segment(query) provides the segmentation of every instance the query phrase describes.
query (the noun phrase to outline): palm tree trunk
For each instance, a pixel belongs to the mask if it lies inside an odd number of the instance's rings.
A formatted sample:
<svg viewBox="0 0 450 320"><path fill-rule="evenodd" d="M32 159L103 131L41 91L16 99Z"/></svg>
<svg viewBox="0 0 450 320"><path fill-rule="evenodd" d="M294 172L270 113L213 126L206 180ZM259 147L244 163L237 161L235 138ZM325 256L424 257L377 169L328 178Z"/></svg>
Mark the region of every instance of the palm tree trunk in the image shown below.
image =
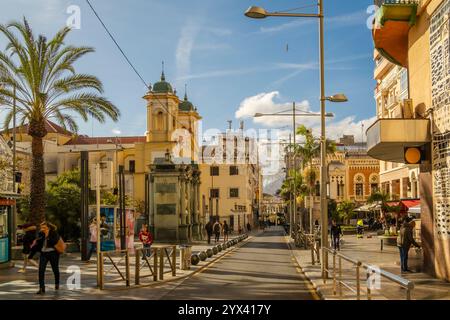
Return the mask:
<svg viewBox="0 0 450 320"><path fill-rule="evenodd" d="M37 224L45 220L45 177L43 153L44 153L43 146L43 137L47 134L44 121L31 121L29 127L29 134L32 138L32 162L31 175L30 198L31 222Z"/></svg>

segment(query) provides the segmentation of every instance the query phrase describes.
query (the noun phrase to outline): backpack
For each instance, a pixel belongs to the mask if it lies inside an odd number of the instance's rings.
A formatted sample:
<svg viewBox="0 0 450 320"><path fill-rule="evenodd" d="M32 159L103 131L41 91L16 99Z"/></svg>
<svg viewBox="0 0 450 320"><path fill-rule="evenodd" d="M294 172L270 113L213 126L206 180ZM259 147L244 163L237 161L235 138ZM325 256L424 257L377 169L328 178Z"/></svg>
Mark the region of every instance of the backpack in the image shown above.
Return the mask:
<svg viewBox="0 0 450 320"><path fill-rule="evenodd" d="M219 233L220 231L220 224L218 223L217 222L214 226L214 232Z"/></svg>

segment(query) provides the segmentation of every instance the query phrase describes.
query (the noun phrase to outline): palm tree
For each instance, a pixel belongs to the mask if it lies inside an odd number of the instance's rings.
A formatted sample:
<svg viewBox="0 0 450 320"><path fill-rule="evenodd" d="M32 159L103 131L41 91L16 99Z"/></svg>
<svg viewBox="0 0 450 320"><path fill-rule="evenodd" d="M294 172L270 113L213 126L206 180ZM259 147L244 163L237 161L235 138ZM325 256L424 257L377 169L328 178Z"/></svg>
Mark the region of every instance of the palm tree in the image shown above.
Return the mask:
<svg viewBox="0 0 450 320"><path fill-rule="evenodd" d="M346 200L344 200L337 205L337 212L339 216L344 222L348 224L350 219L352 218L354 214L355 204L354 202Z"/></svg>
<svg viewBox="0 0 450 320"><path fill-rule="evenodd" d="M91 117L104 123L106 116L115 121L119 119L120 111L109 101L100 95L103 91L103 86L99 79L92 75L76 73L74 65L82 56L95 51L90 47L77 47L65 44L64 40L71 30L67 27L62 29L49 41L44 35L35 36L25 17L23 22L12 22L6 25L0 25L0 34L4 35L8 41L5 51L0 53L0 103L5 106L7 111L3 127L8 128L13 118L13 98L17 102L16 115L21 125L28 124L28 133L32 138L32 157L30 206L33 210L32 218L33 222L39 222L45 219L45 178L43 156L43 139L47 133L45 123L53 117L63 128L76 132L78 128L75 119L76 114L86 121Z"/></svg>
<svg viewBox="0 0 450 320"><path fill-rule="evenodd" d="M295 151L296 155L300 157L305 164L307 165L308 169L304 171L305 179L309 187L309 194L311 200L315 186L316 178L316 173L313 167L313 159L320 156L320 144L318 140L313 137L312 130L308 129L303 125L302 125L297 128L296 133L304 138L304 143L295 145ZM336 148L334 141L326 139L326 145L327 153L335 154ZM310 220L312 220L312 206L310 209ZM312 221L310 221L310 226L312 225Z"/></svg>
<svg viewBox="0 0 450 320"><path fill-rule="evenodd" d="M369 204L376 203L380 203L381 209L381 210L383 213L383 215L389 211L389 207L387 204L387 203L390 199L390 195L381 191L378 191L373 193L368 197L367 201Z"/></svg>

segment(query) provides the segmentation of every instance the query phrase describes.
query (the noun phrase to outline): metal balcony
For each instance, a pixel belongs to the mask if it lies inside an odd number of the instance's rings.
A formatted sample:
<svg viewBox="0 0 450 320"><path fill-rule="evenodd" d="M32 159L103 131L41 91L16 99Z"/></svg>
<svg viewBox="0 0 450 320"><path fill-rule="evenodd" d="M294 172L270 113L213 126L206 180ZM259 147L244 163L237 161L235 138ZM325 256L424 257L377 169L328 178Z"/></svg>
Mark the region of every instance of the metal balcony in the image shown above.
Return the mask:
<svg viewBox="0 0 450 320"><path fill-rule="evenodd" d="M367 131L367 141L368 155L373 158L385 161L401 163L404 163L404 147L419 147L431 142L430 123L430 119L378 119Z"/></svg>

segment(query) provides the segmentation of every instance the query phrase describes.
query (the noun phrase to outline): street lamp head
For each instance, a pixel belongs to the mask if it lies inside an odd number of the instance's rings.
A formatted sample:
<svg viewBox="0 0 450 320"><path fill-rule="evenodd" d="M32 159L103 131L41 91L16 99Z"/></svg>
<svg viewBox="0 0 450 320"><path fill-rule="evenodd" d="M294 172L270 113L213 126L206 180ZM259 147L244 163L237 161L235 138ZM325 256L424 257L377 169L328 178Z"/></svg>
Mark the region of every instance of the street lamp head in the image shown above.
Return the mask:
<svg viewBox="0 0 450 320"><path fill-rule="evenodd" d="M257 118L257 117L261 117L264 115L261 113L255 113L254 117Z"/></svg>
<svg viewBox="0 0 450 320"><path fill-rule="evenodd" d="M326 112L325 117L330 117L331 118L335 116L334 113L327 113Z"/></svg>
<svg viewBox="0 0 450 320"><path fill-rule="evenodd" d="M348 99L345 94L341 93L337 94L336 94L329 97L326 97L326 100L328 100L332 102L347 102L348 100Z"/></svg>
<svg viewBox="0 0 450 320"><path fill-rule="evenodd" d="M256 6L252 6L248 8L244 14L248 17L250 18L259 19L265 18L267 17L267 13L265 9L261 7Z"/></svg>

